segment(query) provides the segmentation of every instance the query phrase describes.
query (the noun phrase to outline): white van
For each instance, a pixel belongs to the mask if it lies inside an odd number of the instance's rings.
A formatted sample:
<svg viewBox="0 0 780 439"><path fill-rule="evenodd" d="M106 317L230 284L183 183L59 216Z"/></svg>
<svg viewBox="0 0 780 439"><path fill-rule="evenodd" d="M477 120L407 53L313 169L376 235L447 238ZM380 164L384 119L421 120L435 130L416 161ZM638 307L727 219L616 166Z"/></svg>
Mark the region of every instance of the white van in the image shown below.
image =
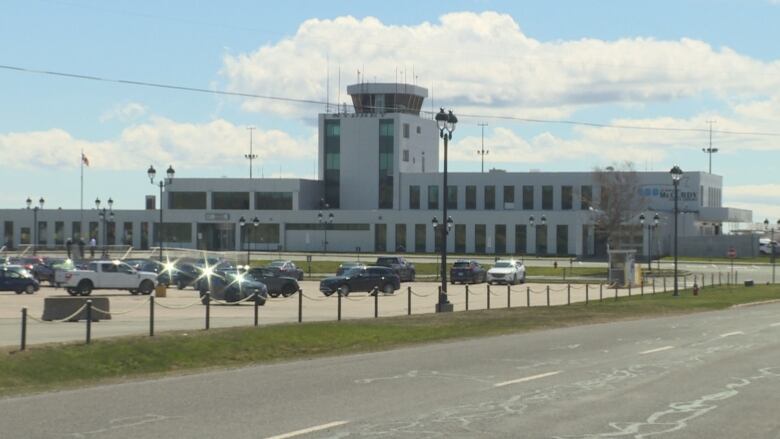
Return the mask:
<svg viewBox="0 0 780 439"><path fill-rule="evenodd" d="M760 254L769 255L772 253L772 248L773 244L776 248L778 245L777 241L772 241L768 238L759 238L759 250ZM780 254L780 249L775 249L776 255Z"/></svg>

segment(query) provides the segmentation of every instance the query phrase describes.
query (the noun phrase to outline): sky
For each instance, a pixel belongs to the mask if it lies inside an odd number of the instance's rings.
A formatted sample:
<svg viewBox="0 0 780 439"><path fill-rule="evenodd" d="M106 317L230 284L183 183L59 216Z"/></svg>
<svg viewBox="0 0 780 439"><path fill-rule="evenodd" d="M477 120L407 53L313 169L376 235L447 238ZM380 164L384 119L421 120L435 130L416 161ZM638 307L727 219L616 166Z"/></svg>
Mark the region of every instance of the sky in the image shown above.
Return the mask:
<svg viewBox="0 0 780 439"><path fill-rule="evenodd" d="M80 156L82 149L91 163L84 170L84 206L93 207L95 198L114 200L114 209L141 209L146 194L156 194L145 173L151 163L161 174L172 164L178 177L247 177L251 125L255 176L315 178L317 144L316 115L347 101L346 86L358 81L415 83L430 90L425 109L451 108L460 119L450 147L450 171L479 171L483 123L486 167L514 171L585 171L631 161L637 170L667 171L676 164L686 171L708 171L709 130L712 126L712 172L724 177L724 206L752 209L755 222L780 220L780 25L780 0L636 1L476 1L420 2L313 1L269 2L245 1L1 0L0 9L0 153L5 159L0 166L0 208L24 208L24 199L44 197L47 208L78 208L80 203ZM163 84L202 90L296 99L304 103L42 74L42 70L107 79Z"/></svg>

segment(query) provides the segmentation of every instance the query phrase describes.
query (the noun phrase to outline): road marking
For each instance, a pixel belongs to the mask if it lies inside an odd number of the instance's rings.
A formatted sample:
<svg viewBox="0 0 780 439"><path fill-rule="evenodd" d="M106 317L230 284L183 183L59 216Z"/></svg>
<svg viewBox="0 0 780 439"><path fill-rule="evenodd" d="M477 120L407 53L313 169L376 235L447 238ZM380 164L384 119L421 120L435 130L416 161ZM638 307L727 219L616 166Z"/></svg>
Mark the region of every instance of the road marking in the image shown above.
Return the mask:
<svg viewBox="0 0 780 439"><path fill-rule="evenodd" d="M776 322L778 323L773 323L768 326L772 327L775 327L780 326L780 322Z"/></svg>
<svg viewBox="0 0 780 439"><path fill-rule="evenodd" d="M328 429L334 427L340 426L348 423L350 421L335 421L329 423L311 427L291 432L273 436L266 438L267 439L285 439L307 434Z"/></svg>
<svg viewBox="0 0 780 439"><path fill-rule="evenodd" d="M673 346L666 346L658 348L644 351L638 353L642 355L653 353L667 350L672 349L675 347Z"/></svg>
<svg viewBox="0 0 780 439"><path fill-rule="evenodd" d="M521 383L546 377L556 375L563 371L555 371L527 377L517 379L494 384L494 387L501 387L509 385Z"/></svg>
<svg viewBox="0 0 780 439"><path fill-rule="evenodd" d="M736 335L744 335L744 332L740 331L734 331L736 332L731 332L723 334L720 335L721 338L723 338Z"/></svg>

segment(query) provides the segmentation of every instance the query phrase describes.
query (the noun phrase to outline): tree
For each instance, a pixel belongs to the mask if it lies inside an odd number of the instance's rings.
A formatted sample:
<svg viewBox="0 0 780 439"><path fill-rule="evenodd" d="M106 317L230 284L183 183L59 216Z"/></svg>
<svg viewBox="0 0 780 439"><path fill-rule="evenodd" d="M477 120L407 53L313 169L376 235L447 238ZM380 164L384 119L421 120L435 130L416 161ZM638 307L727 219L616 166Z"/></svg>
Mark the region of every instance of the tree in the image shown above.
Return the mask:
<svg viewBox="0 0 780 439"><path fill-rule="evenodd" d="M611 248L623 248L631 246L633 237L638 225L636 218L642 210L644 200L640 193L639 177L632 162L627 161L622 163L604 168L596 167L593 172L593 182L599 189L599 203L591 203L596 228L597 236L601 236Z"/></svg>

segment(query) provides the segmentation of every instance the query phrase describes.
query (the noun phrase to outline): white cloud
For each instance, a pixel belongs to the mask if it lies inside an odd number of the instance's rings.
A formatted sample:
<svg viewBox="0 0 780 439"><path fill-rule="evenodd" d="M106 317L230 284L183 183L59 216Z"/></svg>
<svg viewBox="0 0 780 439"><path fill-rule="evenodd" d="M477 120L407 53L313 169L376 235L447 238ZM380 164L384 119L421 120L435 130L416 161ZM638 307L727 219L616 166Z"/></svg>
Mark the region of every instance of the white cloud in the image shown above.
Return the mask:
<svg viewBox="0 0 780 439"><path fill-rule="evenodd" d="M136 120L143 116L147 113L147 108L142 104L134 102L115 106L102 114L99 119L102 123L114 120L125 123Z"/></svg>
<svg viewBox="0 0 780 439"><path fill-rule="evenodd" d="M758 184L756 185L748 185L728 186L724 187L724 196L731 198L735 198L751 200L762 200L766 201L773 200L780 207L780 184Z"/></svg>
<svg viewBox="0 0 780 439"><path fill-rule="evenodd" d="M246 162L243 156L248 150L248 135L245 127L220 119L200 124L178 122L166 118L153 116L148 122L127 127L115 138L98 141L91 141L76 138L66 131L61 129L19 133L0 134L0 154L14 157L19 168L47 167L52 168L70 168L78 166L81 149L88 156L91 167L117 170L144 167L151 163L173 163L179 166L196 167L200 166L229 165ZM299 159L316 154L316 134L312 133L307 137L296 138L280 130L266 130L256 129L254 133L254 150L260 162L269 159Z"/></svg>
<svg viewBox="0 0 780 439"><path fill-rule="evenodd" d="M492 12L476 13L462 12L443 15L437 23L426 22L409 26L387 25L372 17L360 19L349 16L327 20L311 19L301 24L293 36L262 47L253 52L225 56L222 71L230 90L322 100L326 97L326 60L330 59L330 98L335 101L337 93L337 68L342 67L341 87L356 81L356 71L361 70L366 81L394 82L398 71L405 71L406 82L414 82L415 75L423 86L433 85L434 98L465 113L479 109L480 113L519 114L526 116L560 117L582 106L607 103L629 104L666 101L705 94L740 99L776 93L780 84L780 62L763 62L724 48L717 49L704 42L691 39L664 41L647 38L627 38L611 41L593 39L542 41L526 36L511 16ZM242 107L249 111L273 111L289 114L310 113L310 108L261 100L245 100ZM342 102L348 99L342 90Z"/></svg>

